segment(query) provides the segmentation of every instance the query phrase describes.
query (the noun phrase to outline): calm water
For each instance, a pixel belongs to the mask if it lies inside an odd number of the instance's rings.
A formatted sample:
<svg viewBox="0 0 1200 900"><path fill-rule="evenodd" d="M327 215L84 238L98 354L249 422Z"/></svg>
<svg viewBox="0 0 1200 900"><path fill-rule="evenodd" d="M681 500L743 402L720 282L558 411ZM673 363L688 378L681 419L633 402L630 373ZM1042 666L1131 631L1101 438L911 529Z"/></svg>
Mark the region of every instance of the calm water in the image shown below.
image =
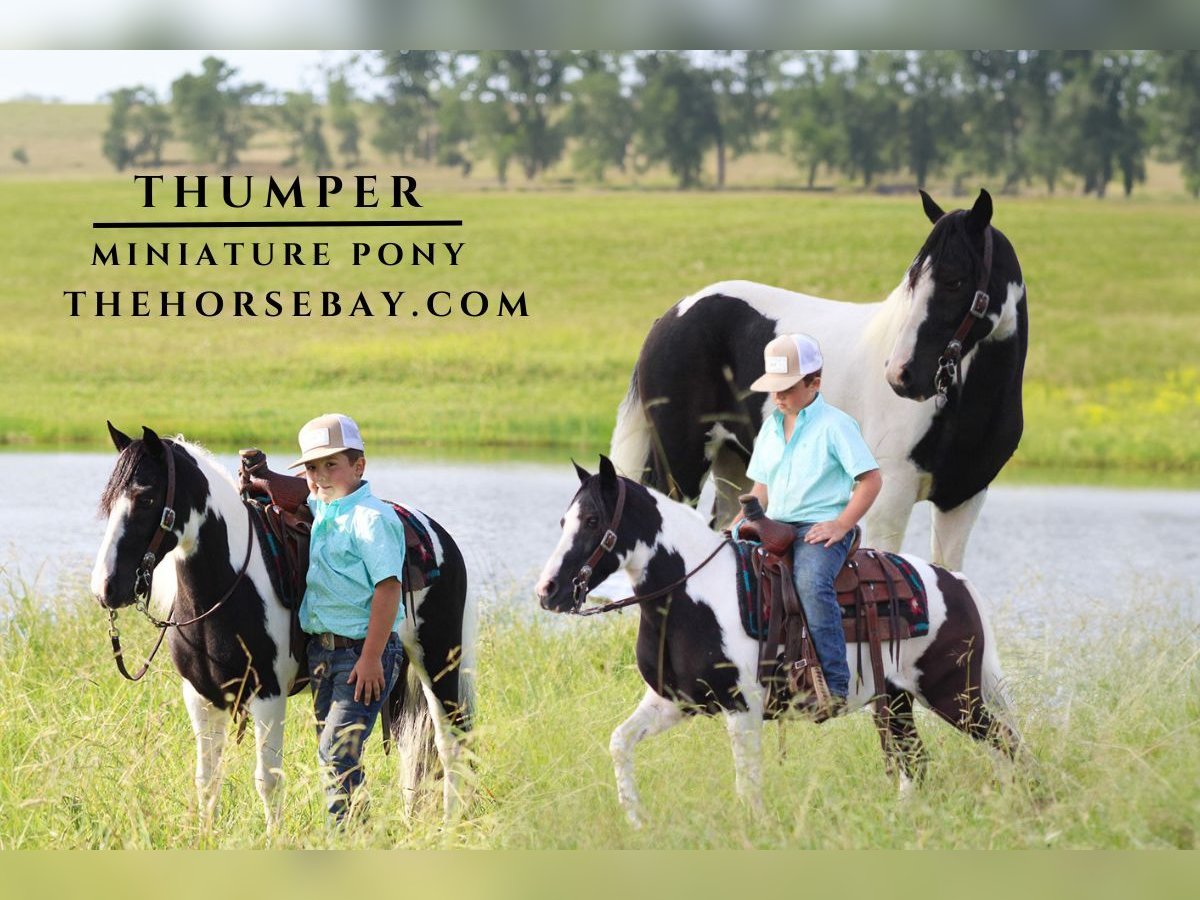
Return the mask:
<svg viewBox="0 0 1200 900"><path fill-rule="evenodd" d="M1118 612L1133 603L1183 611L1188 622L1200 622L1200 594L1193 583L1200 566L1200 492L1073 487L994 487L970 542L965 568L996 608L998 621L1007 626L1036 627L1035 623L1074 620L1091 610ZM535 610L531 586L559 536L558 521L578 484L570 464L503 462L440 463L372 458L367 473L376 494L426 510L452 532L464 552L473 590L484 604L517 603ZM42 597L61 591L83 591L105 526L96 513L96 502L113 464L113 454L5 453L4 458L10 478L0 513L0 566L9 580L33 585ZM924 503L915 510L904 550L927 556L929 515ZM625 594L629 585L616 575L600 593ZM233 471L237 459L223 455L220 459Z"/></svg>

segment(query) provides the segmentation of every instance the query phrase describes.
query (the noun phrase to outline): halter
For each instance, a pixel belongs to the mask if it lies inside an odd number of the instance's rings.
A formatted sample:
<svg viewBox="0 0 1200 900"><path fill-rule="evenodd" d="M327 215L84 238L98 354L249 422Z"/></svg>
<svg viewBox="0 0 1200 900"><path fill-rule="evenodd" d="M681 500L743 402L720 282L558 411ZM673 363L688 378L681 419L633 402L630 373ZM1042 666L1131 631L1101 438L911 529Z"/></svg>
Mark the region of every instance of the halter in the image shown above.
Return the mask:
<svg viewBox="0 0 1200 900"><path fill-rule="evenodd" d="M146 674L165 637L168 628L188 626L208 617L227 601L242 579L249 565L253 543L253 521L249 522L246 556L232 584L219 601L202 614L183 622L170 621L174 606L165 621L157 620L148 610L154 570L158 559L157 552L165 536L172 531L176 518L176 513L173 507L175 488L175 466L172 440L163 440L166 458L167 478L166 496L159 524L135 573L134 594L136 606L160 631L158 639L137 675L130 675L124 663L119 633L116 624L117 612L115 608L109 610L109 635L116 665L122 676L131 681L138 681ZM248 519L252 513L246 508Z"/></svg>
<svg viewBox="0 0 1200 900"><path fill-rule="evenodd" d="M935 402L937 409L941 410L947 405L949 388L952 384L961 388L960 367L964 340L976 321L985 317L991 299L987 291L993 259L993 229L989 224L984 231L984 251L983 266L973 299L967 314L938 360L938 370L935 376L936 397Z"/></svg>
<svg viewBox="0 0 1200 900"><path fill-rule="evenodd" d="M648 594L635 594L625 598L585 609L583 605L587 598L593 568L604 554L613 550L617 540L616 532L622 516L626 493L625 479L618 477L618 495L613 517L599 544L573 579L573 615L588 616L603 613L664 596L684 584L697 572L710 562L725 545L731 542L727 537L698 565L672 584Z"/></svg>

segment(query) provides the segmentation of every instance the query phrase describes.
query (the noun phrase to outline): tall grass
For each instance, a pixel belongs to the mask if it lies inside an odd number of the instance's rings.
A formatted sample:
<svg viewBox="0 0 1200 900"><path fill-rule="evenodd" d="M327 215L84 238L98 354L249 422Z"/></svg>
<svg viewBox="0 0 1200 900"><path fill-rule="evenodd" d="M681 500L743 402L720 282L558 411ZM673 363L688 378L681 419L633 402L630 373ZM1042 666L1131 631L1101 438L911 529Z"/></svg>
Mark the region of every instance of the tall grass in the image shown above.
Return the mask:
<svg viewBox="0 0 1200 900"><path fill-rule="evenodd" d="M765 814L756 818L735 802L729 743L720 720L696 719L638 747L636 771L649 822L641 832L629 830L617 805L606 747L610 731L630 712L644 688L633 664L635 616L569 621L499 603L485 610L478 666L478 727L472 739L472 791L463 822L443 831L434 808L405 822L395 759L384 757L375 738L366 754L372 814L364 828L334 835L324 829L309 701L299 697L289 709L282 822L276 835L266 835L253 782L253 740L228 745L221 809L209 828L197 816L192 781L193 745L176 675L164 653L142 684L124 683L109 658L105 616L78 596L47 598L16 589L8 604L0 647L0 848L160 847L853 848L1196 847L1200 816L1200 669L1197 664L1197 633L1147 610L1111 621L1094 644L1076 632L1046 635L1020 633L1016 621L999 628L1020 724L1037 765L1034 776L994 764L991 753L924 713L917 722L930 749L929 780L915 796L902 803L883 771L874 725L864 713L819 727L800 722L765 726ZM119 619L129 653L148 646L152 630L127 613Z"/></svg>

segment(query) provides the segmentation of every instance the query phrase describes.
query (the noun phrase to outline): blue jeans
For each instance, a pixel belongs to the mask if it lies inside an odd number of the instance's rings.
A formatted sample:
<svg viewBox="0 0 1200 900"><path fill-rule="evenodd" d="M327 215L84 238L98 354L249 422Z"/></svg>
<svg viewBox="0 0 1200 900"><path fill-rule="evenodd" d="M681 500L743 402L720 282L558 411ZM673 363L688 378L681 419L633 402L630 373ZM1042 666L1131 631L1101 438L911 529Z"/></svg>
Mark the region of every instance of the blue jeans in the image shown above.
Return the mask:
<svg viewBox="0 0 1200 900"><path fill-rule="evenodd" d="M830 693L843 698L847 697L850 677L840 608L837 602L834 586L835 577L845 562L853 537L853 529L832 547L825 547L824 543L810 544L804 542L804 536L817 523L800 523L795 526L797 536L793 549L793 578L800 601L807 617L810 632Z"/></svg>
<svg viewBox="0 0 1200 900"><path fill-rule="evenodd" d="M361 646L327 650L313 637L307 645L308 666L316 720L319 759L325 771L327 808L331 823L340 823L345 819L352 793L363 781L361 758L363 748L384 703L395 686L403 657L403 648L394 632L385 646L382 657L385 687L380 697L370 704L354 700L355 684L347 683L347 678L361 656Z"/></svg>

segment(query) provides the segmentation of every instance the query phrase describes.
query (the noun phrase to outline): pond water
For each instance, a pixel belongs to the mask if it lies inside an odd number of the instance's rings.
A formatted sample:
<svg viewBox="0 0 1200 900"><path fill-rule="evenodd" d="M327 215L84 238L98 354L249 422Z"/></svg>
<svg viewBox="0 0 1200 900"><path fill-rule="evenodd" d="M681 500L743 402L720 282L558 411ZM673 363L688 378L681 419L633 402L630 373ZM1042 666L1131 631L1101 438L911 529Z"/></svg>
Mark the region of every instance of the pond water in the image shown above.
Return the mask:
<svg viewBox="0 0 1200 900"><path fill-rule="evenodd" d="M993 487L969 546L964 568L996 609L998 621L1010 625L1073 622L1093 609L1100 620L1129 608L1181 611L1186 623L1200 622L1200 594L1194 581L1200 566L1200 491L1002 485ZM443 462L371 457L367 473L375 494L424 509L452 532L464 552L473 590L483 604L524 604L533 614L532 584L559 537L559 519L578 484L571 465L534 462ZM64 593L84 595L93 560L105 527L95 508L114 461L112 453L5 453L9 481L0 513L0 571L14 587L27 585L46 600ZM925 503L916 507L903 550L927 556L929 515ZM630 585L617 574L596 595L625 596ZM218 459L233 471L237 458L219 454ZM7 591L0 582L0 602Z"/></svg>

